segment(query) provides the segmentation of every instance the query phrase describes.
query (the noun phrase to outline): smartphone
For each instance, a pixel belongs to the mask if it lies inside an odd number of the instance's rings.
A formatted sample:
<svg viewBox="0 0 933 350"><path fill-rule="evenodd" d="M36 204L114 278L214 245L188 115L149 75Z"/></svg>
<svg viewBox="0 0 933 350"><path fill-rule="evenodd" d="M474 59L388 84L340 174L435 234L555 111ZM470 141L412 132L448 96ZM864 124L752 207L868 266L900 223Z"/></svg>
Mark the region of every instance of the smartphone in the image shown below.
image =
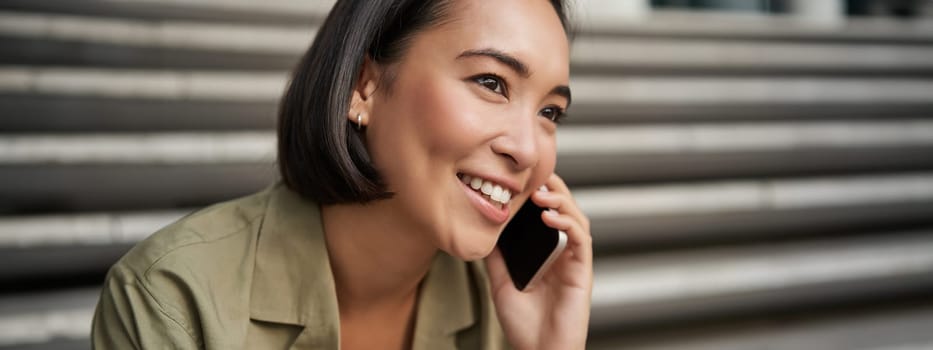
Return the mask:
<svg viewBox="0 0 933 350"><path fill-rule="evenodd" d="M545 209L538 206L528 199L507 225L497 241L497 245L504 259L509 274L517 290L523 290L534 284L566 247L567 239L567 234L545 225L541 218L542 213Z"/></svg>

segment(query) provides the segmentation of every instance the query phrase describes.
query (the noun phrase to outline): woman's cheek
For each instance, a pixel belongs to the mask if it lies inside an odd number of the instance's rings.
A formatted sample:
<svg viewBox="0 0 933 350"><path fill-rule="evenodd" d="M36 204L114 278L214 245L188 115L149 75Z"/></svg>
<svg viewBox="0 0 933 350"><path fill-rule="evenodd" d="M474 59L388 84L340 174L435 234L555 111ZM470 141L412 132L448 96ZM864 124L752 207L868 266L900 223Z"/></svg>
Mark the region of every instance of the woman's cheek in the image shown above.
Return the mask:
<svg viewBox="0 0 933 350"><path fill-rule="evenodd" d="M477 136L482 135L482 131L489 121L489 112L482 102L473 97L467 89L449 84L445 84L434 89L430 96L426 96L420 101L425 101L426 116L425 129L434 131L436 141L451 145L466 145L478 142Z"/></svg>

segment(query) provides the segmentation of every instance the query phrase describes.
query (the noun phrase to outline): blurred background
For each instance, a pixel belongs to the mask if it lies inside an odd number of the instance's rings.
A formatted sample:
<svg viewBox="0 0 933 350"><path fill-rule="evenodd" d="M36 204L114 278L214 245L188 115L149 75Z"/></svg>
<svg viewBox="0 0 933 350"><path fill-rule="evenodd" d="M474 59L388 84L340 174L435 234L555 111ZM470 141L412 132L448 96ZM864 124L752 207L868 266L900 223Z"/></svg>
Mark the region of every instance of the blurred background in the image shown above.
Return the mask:
<svg viewBox="0 0 933 350"><path fill-rule="evenodd" d="M558 171L573 188L579 203L592 219L596 258L590 349L933 349L933 1L807 0L577 0L574 24L579 28L572 54L574 105L558 136ZM256 191L275 180L275 107L289 70L310 41L333 2L304 0L1 0L0 5L0 349L87 349L89 325L105 271L136 241L196 208Z"/></svg>

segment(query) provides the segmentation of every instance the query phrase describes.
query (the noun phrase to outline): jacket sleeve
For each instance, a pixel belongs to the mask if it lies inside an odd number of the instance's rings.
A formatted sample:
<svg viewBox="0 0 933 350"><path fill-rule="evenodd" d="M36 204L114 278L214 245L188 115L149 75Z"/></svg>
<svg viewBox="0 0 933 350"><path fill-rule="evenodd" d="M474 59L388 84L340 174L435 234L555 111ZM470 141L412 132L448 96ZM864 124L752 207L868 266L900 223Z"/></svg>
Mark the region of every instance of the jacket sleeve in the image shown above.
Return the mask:
<svg viewBox="0 0 933 350"><path fill-rule="evenodd" d="M203 346L194 335L194 330L190 324L166 309L170 307L159 302L133 273L123 270L117 264L109 272L96 308L92 324L91 335L92 349L199 349Z"/></svg>

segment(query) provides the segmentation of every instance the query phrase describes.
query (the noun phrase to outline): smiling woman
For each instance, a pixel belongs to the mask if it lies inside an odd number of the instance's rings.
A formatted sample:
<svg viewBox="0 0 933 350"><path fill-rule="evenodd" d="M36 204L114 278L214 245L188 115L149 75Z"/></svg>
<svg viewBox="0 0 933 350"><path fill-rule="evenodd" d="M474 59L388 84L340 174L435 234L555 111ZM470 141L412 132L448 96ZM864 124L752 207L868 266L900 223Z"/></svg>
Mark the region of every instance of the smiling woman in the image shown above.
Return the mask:
<svg viewBox="0 0 933 350"><path fill-rule="evenodd" d="M281 182L255 195L203 209L164 229L137 246L111 269L96 312L92 337L95 349L186 348L499 349L583 349L586 339L592 278L592 256L589 224L560 178L553 174L556 161L556 129L570 103L569 52L563 3L557 0L394 0L339 0L298 65L280 105L278 132ZM540 216L546 226L567 232L567 248L534 286L519 292L512 283L495 243L506 225L527 200L551 210Z"/></svg>

